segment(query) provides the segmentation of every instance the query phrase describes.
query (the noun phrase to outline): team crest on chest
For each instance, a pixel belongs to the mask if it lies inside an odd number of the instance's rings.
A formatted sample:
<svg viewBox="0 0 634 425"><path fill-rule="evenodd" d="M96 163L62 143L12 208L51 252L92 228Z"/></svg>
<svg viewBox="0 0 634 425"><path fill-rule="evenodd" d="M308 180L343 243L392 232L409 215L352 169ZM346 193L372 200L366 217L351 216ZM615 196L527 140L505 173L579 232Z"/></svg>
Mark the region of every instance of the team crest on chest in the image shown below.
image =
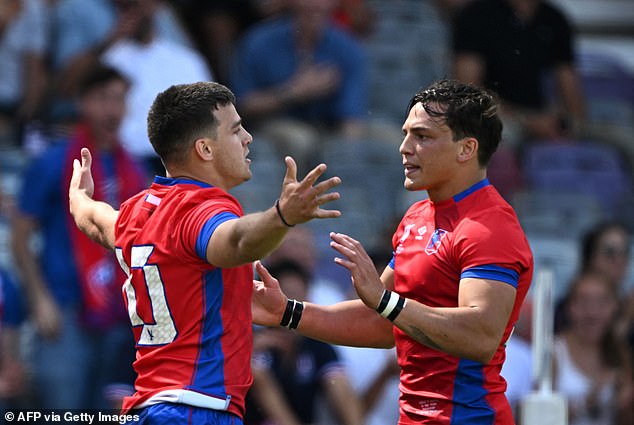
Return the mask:
<svg viewBox="0 0 634 425"><path fill-rule="evenodd" d="M410 235L415 234L414 239L419 241L423 239L423 237L427 232L427 226L425 225L418 227L418 229L414 229L416 225L414 224L409 224L404 227L403 235L399 238L399 243L396 249L396 253L400 253L403 249L403 245L409 237Z"/></svg>
<svg viewBox="0 0 634 425"><path fill-rule="evenodd" d="M442 240L448 232L440 228L435 230L431 236L427 245L425 249L425 254L430 255L434 254L437 252L441 245Z"/></svg>

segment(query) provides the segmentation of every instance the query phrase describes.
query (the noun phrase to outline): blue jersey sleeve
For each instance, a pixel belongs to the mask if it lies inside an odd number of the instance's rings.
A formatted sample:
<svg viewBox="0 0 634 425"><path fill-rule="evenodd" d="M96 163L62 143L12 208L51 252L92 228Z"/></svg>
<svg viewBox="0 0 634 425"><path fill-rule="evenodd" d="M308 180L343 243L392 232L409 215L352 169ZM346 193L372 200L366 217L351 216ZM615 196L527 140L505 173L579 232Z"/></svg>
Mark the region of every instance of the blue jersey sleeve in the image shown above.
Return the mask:
<svg viewBox="0 0 634 425"><path fill-rule="evenodd" d="M236 214L229 212L223 212L213 216L204 224L202 229L198 236L196 243L196 252L199 257L206 260L206 252L208 244L213 233L218 226L226 221L239 218Z"/></svg>

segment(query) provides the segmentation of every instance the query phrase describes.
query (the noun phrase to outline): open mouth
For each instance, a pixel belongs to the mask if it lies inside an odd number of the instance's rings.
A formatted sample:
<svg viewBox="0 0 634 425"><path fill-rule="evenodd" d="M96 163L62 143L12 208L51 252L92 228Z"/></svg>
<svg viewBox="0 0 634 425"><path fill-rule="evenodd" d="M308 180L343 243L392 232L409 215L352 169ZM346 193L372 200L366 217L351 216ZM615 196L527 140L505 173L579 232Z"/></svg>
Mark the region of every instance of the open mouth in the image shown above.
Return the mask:
<svg viewBox="0 0 634 425"><path fill-rule="evenodd" d="M420 167L409 164L404 164L404 174L407 176L419 170L420 168Z"/></svg>

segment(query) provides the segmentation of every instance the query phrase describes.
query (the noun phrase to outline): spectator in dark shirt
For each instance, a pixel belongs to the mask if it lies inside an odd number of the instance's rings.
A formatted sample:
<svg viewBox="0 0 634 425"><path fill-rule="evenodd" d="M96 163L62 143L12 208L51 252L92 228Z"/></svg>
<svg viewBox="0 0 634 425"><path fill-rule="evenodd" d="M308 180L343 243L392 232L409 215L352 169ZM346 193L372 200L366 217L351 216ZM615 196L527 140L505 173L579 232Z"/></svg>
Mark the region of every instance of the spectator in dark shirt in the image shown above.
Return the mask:
<svg viewBox="0 0 634 425"><path fill-rule="evenodd" d="M453 31L454 77L463 81L482 85L497 92L503 102L505 127L507 141L518 143L528 139L552 139L564 137L574 137L578 132L584 116L584 104L574 64L573 30L569 22L561 12L547 1L537 0L475 0L468 3L456 14ZM550 94L543 93L547 81L552 81L557 89L558 105L551 106ZM553 80L545 80L545 75L550 72Z"/></svg>

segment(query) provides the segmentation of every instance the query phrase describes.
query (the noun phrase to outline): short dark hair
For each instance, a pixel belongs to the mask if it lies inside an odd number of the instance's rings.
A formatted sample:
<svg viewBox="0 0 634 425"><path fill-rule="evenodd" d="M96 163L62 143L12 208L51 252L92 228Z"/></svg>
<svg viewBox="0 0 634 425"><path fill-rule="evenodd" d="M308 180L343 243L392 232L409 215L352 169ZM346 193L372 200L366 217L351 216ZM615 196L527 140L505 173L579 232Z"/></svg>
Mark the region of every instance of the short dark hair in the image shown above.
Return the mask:
<svg viewBox="0 0 634 425"><path fill-rule="evenodd" d="M479 142L478 159L480 166L487 166L501 139L502 129L502 122L498 114L499 102L494 94L484 89L454 80L441 80L418 92L412 98L408 106L408 113L416 104L421 103L426 112L432 117L437 117L443 119L452 132L454 142L465 137L475 137ZM431 104L438 104L442 109L435 108Z"/></svg>
<svg viewBox="0 0 634 425"><path fill-rule="evenodd" d="M210 134L215 136L218 124L213 112L222 106L235 103L235 96L228 88L221 84L213 82L197 82L197 83L173 85L157 95L150 109L147 120L148 132L149 139L154 149L164 163L169 162L178 162L183 160L188 149L197 138Z"/></svg>
<svg viewBox="0 0 634 425"><path fill-rule="evenodd" d="M92 90L113 80L118 80L124 82L129 87L131 82L120 72L116 69L112 67L99 63L88 70L80 81L78 87L77 94L81 97Z"/></svg>

